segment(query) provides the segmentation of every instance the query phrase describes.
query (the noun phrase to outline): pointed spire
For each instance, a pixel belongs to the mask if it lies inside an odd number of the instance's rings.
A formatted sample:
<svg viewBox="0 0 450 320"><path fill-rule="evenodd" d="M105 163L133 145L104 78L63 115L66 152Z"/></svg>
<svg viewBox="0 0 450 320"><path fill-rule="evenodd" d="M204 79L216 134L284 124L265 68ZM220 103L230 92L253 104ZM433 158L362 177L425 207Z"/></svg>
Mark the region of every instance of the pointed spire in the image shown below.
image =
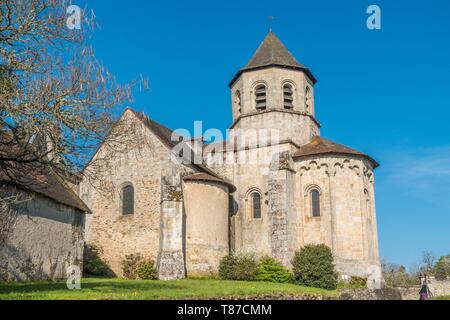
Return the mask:
<svg viewBox="0 0 450 320"><path fill-rule="evenodd" d="M256 68L264 66L272 65L276 65L299 68L306 68L299 63L273 32L271 29L268 34L255 53L246 66L245 69Z"/></svg>
<svg viewBox="0 0 450 320"><path fill-rule="evenodd" d="M314 83L317 82L315 78L307 67L298 62L294 56L289 51L271 29L248 63L243 69L239 70L229 85L231 87L243 72L272 66L293 69L304 71Z"/></svg>

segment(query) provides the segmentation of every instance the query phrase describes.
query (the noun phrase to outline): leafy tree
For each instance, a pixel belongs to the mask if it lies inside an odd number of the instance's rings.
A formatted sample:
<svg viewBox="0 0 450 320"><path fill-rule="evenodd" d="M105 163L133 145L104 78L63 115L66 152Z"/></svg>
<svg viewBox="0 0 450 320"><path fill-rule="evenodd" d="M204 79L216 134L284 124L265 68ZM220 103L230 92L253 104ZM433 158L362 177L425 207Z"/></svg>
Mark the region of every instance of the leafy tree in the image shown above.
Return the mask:
<svg viewBox="0 0 450 320"><path fill-rule="evenodd" d="M381 264L383 276L385 280L388 287L406 287L418 285L420 284L419 280L420 272L418 267L413 268L412 272L407 271L406 267L392 263L388 262L387 260L383 259Z"/></svg>
<svg viewBox="0 0 450 320"><path fill-rule="evenodd" d="M447 280L448 277L450 277L450 255L446 256L441 256L438 261L434 267L434 275L437 280Z"/></svg>

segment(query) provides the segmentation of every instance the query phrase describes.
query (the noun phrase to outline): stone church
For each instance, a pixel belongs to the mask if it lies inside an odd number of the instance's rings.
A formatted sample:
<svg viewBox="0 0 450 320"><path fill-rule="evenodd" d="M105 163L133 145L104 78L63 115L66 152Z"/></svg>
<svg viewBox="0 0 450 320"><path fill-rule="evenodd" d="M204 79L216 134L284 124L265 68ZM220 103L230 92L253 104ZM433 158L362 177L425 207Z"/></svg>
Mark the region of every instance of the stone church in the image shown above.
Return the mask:
<svg viewBox="0 0 450 320"><path fill-rule="evenodd" d="M80 196L93 213L86 218L85 235L87 243L101 248L102 257L116 274L122 275L121 262L127 254L138 254L155 260L160 279L177 279L189 276L210 275L217 272L220 259L230 252L248 252L257 256L270 255L289 267L294 253L305 245L323 243L331 248L335 258L336 269L344 280L352 276L372 277L374 283L381 279L378 246L374 186L374 170L379 164L368 155L321 137L319 123L315 116L314 89L316 79L309 69L297 61L271 30L247 65L238 71L229 84L232 103L232 122L227 140L205 143L202 138L180 140L180 136L141 113L126 109L119 121L128 121L145 142L140 148L132 148L108 160L108 169L100 174L104 187L112 192L105 193L83 180L78 187ZM262 155L263 160L246 161L250 154ZM95 157L104 156L108 151L100 148ZM271 138L260 139L260 132L268 132ZM178 161L194 154L195 161ZM183 143L183 152L174 151ZM236 137L246 143L235 143Z"/></svg>

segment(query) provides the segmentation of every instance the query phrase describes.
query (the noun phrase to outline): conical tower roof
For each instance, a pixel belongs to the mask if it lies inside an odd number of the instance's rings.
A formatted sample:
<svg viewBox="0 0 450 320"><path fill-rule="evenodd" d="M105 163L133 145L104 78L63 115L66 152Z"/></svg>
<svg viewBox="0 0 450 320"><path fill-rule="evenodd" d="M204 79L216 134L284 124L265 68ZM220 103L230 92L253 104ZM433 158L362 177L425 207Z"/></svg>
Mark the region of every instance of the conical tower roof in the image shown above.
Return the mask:
<svg viewBox="0 0 450 320"><path fill-rule="evenodd" d="M253 56L248 63L245 68L246 69L256 68L265 66L276 65L301 68L306 68L300 64L272 31L270 31Z"/></svg>
<svg viewBox="0 0 450 320"><path fill-rule="evenodd" d="M308 68L301 64L296 59L289 51L271 29L267 35L250 60L245 67L238 71L238 72L230 83L230 87L243 72L269 67L279 67L304 71L311 79L315 84L316 80Z"/></svg>

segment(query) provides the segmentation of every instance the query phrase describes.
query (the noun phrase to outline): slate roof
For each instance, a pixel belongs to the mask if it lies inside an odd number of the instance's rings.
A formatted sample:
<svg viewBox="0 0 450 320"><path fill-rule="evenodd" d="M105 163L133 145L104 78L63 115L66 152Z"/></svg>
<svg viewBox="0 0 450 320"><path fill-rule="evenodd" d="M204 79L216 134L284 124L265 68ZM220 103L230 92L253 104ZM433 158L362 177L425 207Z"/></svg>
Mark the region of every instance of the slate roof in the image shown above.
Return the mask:
<svg viewBox="0 0 450 320"><path fill-rule="evenodd" d="M298 158L315 155L328 154L343 154L359 156L363 157L367 159L373 163L375 168L379 166L378 162L369 156L365 154L345 146L331 141L319 136L315 136L311 141L311 142L301 147L293 154L293 159Z"/></svg>
<svg viewBox="0 0 450 320"><path fill-rule="evenodd" d="M296 59L289 51L274 33L270 31L245 67L239 70L229 85L231 87L236 80L243 72L258 69L275 66L285 68L304 71L311 79L315 84L316 79L308 68L301 64Z"/></svg>

